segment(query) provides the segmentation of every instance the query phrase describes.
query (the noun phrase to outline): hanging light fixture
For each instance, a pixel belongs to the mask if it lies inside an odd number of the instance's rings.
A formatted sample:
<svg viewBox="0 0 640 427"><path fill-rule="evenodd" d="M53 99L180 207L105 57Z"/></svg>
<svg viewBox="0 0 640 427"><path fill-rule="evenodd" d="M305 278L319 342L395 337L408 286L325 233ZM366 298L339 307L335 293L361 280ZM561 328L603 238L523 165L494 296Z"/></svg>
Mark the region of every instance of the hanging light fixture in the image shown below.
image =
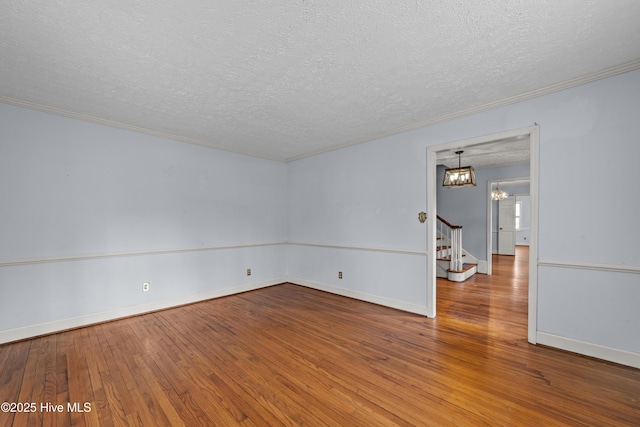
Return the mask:
<svg viewBox="0 0 640 427"><path fill-rule="evenodd" d="M506 199L509 195L509 194L504 191L499 189L499 183L497 183L496 188L496 189L492 191L491 195L491 199L494 201L498 201Z"/></svg>
<svg viewBox="0 0 640 427"><path fill-rule="evenodd" d="M456 168L449 168L445 170L443 185L443 187L453 188L454 187L463 187L476 186L475 172L471 166L461 167L461 154L465 151L456 151L456 153L459 157L459 166Z"/></svg>

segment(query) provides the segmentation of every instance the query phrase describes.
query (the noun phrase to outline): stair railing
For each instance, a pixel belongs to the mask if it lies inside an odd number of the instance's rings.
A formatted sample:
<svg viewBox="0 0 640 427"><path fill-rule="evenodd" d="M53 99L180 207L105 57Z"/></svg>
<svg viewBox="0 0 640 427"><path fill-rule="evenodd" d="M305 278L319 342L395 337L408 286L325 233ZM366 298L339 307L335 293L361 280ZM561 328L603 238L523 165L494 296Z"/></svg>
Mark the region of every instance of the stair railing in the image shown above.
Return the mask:
<svg viewBox="0 0 640 427"><path fill-rule="evenodd" d="M436 228L441 240L440 250L439 253L442 253L442 248L449 247L450 249L450 271L462 271L463 267L462 233L462 225L454 225L438 215Z"/></svg>

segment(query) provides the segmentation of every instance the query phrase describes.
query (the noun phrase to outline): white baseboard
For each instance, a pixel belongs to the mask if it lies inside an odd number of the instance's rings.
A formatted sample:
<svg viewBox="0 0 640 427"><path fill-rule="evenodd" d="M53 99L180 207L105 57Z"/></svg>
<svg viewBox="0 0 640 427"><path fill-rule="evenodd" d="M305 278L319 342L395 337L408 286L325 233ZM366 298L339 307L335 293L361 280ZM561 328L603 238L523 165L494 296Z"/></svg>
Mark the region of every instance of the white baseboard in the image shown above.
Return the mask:
<svg viewBox="0 0 640 427"><path fill-rule="evenodd" d="M271 286L286 282L286 276L264 281L240 285L231 287L197 294L178 297L135 306L121 308L113 310L64 319L12 329L0 331L0 344L26 339L90 325L165 309L249 291Z"/></svg>
<svg viewBox="0 0 640 427"><path fill-rule="evenodd" d="M537 343L584 355L593 357L640 369L640 353L636 353L572 339L538 331L536 336L537 338Z"/></svg>
<svg viewBox="0 0 640 427"><path fill-rule="evenodd" d="M294 284L339 295L356 299L367 302L412 313L427 316L427 307L396 300L347 289L319 283L294 277L288 277L287 281Z"/></svg>

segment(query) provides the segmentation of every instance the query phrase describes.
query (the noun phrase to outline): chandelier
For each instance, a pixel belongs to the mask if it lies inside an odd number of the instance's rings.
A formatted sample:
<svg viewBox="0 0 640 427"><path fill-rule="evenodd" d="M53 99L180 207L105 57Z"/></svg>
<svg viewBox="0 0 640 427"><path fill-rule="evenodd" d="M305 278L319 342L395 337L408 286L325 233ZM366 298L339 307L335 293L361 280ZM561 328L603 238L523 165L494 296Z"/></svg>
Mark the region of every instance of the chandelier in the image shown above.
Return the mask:
<svg viewBox="0 0 640 427"><path fill-rule="evenodd" d="M465 151L458 151L454 152L459 156L459 166L456 168L449 168L445 170L443 183L443 187L451 188L460 187L476 186L475 172L471 166L461 167L461 154Z"/></svg>
<svg viewBox="0 0 640 427"><path fill-rule="evenodd" d="M506 199L509 195L504 191L499 189L499 183L497 183L496 188L496 189L492 191L491 195L491 199L494 201L498 201Z"/></svg>

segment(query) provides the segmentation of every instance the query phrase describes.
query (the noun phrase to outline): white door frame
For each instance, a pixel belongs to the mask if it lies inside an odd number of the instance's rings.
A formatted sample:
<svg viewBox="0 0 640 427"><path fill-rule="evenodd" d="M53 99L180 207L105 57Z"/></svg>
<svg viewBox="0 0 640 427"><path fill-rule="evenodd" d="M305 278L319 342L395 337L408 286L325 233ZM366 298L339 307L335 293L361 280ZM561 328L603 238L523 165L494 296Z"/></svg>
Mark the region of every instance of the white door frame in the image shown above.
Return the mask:
<svg viewBox="0 0 640 427"><path fill-rule="evenodd" d="M440 151L461 148L519 136L529 136L530 144L530 183L531 205L531 231L529 257L528 312L528 342L535 344L537 340L537 291L538 287L537 276L538 232L538 199L539 177L539 125L458 141L427 147L426 159L427 201L427 316L431 318L436 317L436 259L435 255L436 241L436 234L437 199L436 194L437 184L436 179L437 153ZM487 258L492 255L488 251Z"/></svg>
<svg viewBox="0 0 640 427"><path fill-rule="evenodd" d="M488 202L487 207L487 274L492 275L492 258L489 254L493 254L493 243L492 245L493 238L492 234L493 230L492 226L493 208L493 204ZM487 180L487 198L489 199L493 190L493 185L500 183L530 183L530 176L525 177L513 178L508 178L496 180Z"/></svg>

